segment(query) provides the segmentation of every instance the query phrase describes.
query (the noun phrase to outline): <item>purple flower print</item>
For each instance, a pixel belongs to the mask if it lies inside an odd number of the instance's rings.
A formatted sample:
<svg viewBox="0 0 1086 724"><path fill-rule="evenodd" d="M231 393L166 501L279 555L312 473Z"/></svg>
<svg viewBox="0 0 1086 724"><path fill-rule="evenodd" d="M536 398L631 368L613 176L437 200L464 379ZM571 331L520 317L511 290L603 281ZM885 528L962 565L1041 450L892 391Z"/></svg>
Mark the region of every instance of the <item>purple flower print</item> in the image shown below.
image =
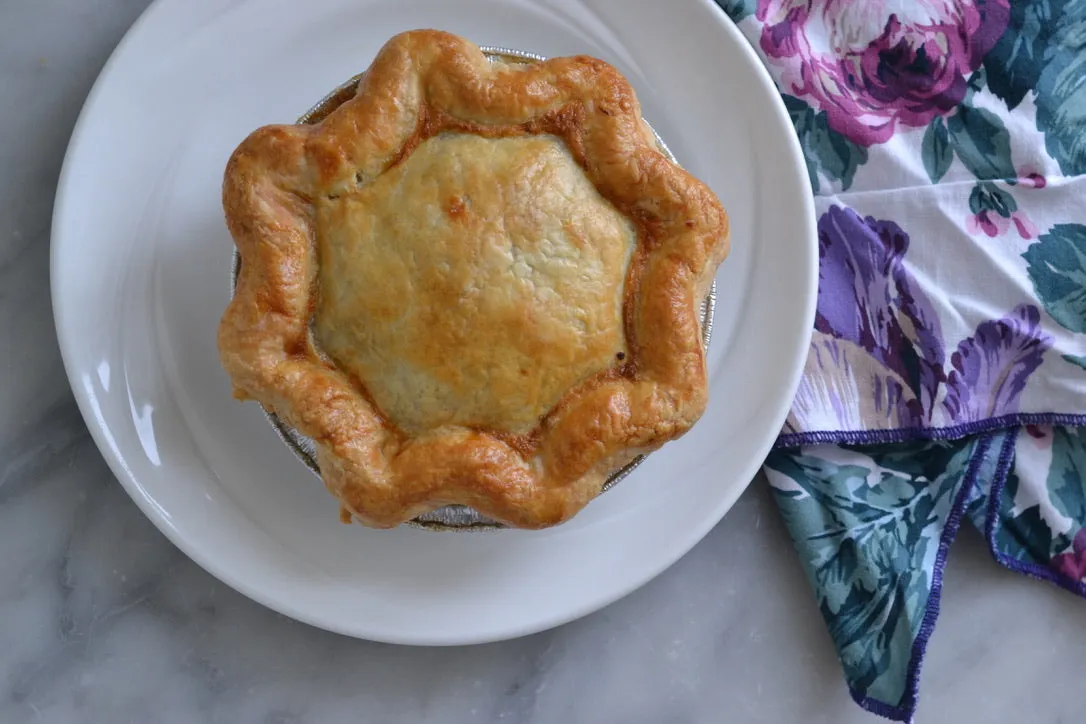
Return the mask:
<svg viewBox="0 0 1086 724"><path fill-rule="evenodd" d="M996 413L1005 414L1018 412L1018 400L1030 374L1040 366L1044 352L1050 347L1053 340L1040 329L1040 312L1033 305L1020 305L1009 315L999 320L981 323L973 336L961 342L951 358L951 370L947 378L947 393L944 404L954 421L971 421L983 419Z"/></svg>
<svg viewBox="0 0 1086 724"><path fill-rule="evenodd" d="M893 221L861 217L850 209L833 205L819 220L820 280L814 334L803 381L797 393L788 425L791 430L862 429L899 429L931 423L939 404L948 425L1018 410L1019 399L1030 375L1037 369L1053 340L1041 330L1038 308L1022 304L1001 319L981 322L973 335L957 344L948 366L942 329L931 302L920 288L905 262L910 237Z"/></svg>
<svg viewBox="0 0 1086 724"><path fill-rule="evenodd" d="M919 127L955 108L966 96L966 76L977 68L1005 30L1009 19L1009 0L920 0L905 3L886 0L759 0L756 15L763 24L760 44L769 62L781 72L781 90L804 97L814 108L826 111L830 127L862 146L888 141L898 124Z"/></svg>
<svg viewBox="0 0 1086 724"><path fill-rule="evenodd" d="M922 406L907 383L856 344L815 331L805 373L792 404L792 420L801 419L806 429L863 429L867 427L890 429L915 426L921 423Z"/></svg>
<svg viewBox="0 0 1086 724"><path fill-rule="evenodd" d="M902 263L910 239L895 222L861 217L849 209L833 206L819 220L820 280L815 329L836 338L852 342L874 359L881 367L894 373L912 392L910 406L914 418L922 418L924 410L930 410L942 373L944 358L941 328L933 307Z"/></svg>
<svg viewBox="0 0 1086 724"><path fill-rule="evenodd" d="M1058 555L1051 560L1050 565L1056 571L1076 581L1086 580L1086 529L1080 529L1074 537L1072 550Z"/></svg>

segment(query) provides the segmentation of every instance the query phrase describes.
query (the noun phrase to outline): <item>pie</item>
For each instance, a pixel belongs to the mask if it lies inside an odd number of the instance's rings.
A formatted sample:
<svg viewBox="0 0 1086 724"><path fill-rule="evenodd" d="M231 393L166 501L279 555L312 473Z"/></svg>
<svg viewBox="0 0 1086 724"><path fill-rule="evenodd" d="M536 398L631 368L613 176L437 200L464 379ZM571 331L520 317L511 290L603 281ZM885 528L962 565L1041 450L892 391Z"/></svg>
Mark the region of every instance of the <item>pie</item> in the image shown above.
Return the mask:
<svg viewBox="0 0 1086 724"><path fill-rule="evenodd" d="M628 82L610 65L585 55L528 63L492 62L478 47L452 34L427 30L401 34L388 41L361 79L357 91L317 123L258 128L235 149L224 172L224 215L242 262L235 295L223 314L218 337L221 360L238 399L254 399L315 442L321 476L346 516L372 527L389 528L445 505L462 504L511 527L541 528L567 521L594 498L613 471L685 433L703 413L709 391L698 309L729 246L728 218L715 194L660 152Z"/></svg>

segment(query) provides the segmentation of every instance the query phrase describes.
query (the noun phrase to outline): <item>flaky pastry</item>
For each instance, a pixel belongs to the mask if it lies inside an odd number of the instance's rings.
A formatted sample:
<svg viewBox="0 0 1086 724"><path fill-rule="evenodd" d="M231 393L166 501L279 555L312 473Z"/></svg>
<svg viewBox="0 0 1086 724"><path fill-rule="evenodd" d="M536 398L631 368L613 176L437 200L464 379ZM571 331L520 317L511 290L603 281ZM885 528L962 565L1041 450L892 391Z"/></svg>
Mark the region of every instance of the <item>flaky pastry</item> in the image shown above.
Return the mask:
<svg viewBox="0 0 1086 724"><path fill-rule="evenodd" d="M728 249L728 218L713 192L659 152L630 84L608 63L582 56L527 63L493 62L465 39L437 31L413 31L391 38L362 77L357 92L318 123L260 127L238 146L227 165L222 196L226 220L242 261L236 288L219 328L219 354L239 399L254 399L316 442L321 477L348 517L374 527L391 527L444 505L463 504L511 527L540 528L566 521L589 502L614 470L686 432L705 410L708 386L698 307Z"/></svg>

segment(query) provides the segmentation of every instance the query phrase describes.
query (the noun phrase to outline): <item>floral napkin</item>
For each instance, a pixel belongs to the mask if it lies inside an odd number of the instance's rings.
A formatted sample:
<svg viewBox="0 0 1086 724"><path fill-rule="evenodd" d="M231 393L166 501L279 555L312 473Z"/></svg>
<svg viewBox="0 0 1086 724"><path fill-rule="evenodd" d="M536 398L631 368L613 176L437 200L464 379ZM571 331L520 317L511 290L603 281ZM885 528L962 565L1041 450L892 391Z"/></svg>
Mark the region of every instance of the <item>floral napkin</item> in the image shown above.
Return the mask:
<svg viewBox="0 0 1086 724"><path fill-rule="evenodd" d="M960 524L971 524L984 534L995 562L1086 596L1086 203L1086 0L717 0L758 50L781 91L805 153L819 218L820 290L806 372L782 434L765 470L839 654L850 691L861 707L893 719L910 722L917 708L919 667L938 615L943 565Z"/></svg>

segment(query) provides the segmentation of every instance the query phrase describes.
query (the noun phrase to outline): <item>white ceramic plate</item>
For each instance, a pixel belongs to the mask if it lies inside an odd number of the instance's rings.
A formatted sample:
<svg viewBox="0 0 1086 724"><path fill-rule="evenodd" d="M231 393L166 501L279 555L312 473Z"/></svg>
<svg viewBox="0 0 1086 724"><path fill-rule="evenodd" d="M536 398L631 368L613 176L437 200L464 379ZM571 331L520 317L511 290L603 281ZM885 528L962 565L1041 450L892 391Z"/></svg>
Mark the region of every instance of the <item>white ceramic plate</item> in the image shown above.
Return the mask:
<svg viewBox="0 0 1086 724"><path fill-rule="evenodd" d="M816 291L816 240L808 177L787 116L769 78L736 28L710 0L416 0L158 0L133 27L102 73L76 126L61 177L53 226L52 290L59 341L77 400L98 445L129 494L174 543L210 572L249 596L287 615L328 629L373 640L418 644L452 644L497 640L542 630L596 610L650 580L688 551L726 512L756 473L786 415L806 354ZM616 64L634 84L648 118L687 168L714 187L732 216L733 251L718 275L719 296L710 357L712 403L690 434L653 455L626 480L565 525L542 532L440 533L406 529L379 532L337 523L337 504L276 436L255 404L234 403L215 351L216 324L228 298L231 245L219 205L221 173L232 148L251 130L269 122L289 122L330 89L365 67L391 34L414 27L441 27L483 44L517 48L550 56L588 52Z"/></svg>

